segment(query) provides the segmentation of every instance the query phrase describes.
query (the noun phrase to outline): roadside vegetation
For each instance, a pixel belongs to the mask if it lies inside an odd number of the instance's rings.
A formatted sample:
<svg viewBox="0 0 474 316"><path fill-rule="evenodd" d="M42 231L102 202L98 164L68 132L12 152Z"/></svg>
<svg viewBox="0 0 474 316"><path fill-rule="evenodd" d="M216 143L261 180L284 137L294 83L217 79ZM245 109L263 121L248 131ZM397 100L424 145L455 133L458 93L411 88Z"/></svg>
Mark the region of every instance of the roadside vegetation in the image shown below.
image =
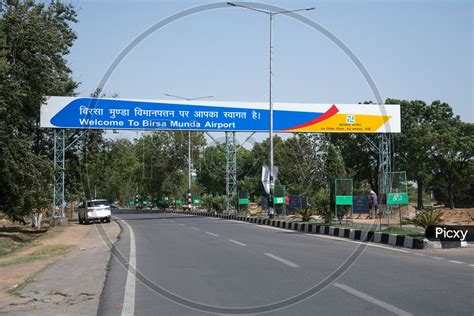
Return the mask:
<svg viewBox="0 0 474 316"><path fill-rule="evenodd" d="M50 227L45 222L44 226L45 228L40 231L27 227L15 225L6 225L0 228L0 267L6 266L19 263L29 262L66 253L69 248L68 246L60 244L45 245L49 240L53 240L66 231L73 223L68 224L61 226Z"/></svg>
<svg viewBox="0 0 474 316"><path fill-rule="evenodd" d="M72 96L76 94L79 83L75 81L66 59L77 37L72 27L77 22L74 4L52 1L47 3L31 1L3 1L0 8L0 211L11 217L29 215L36 208L51 208L53 171L52 161L53 143L52 132L39 127L40 106L47 95ZM74 130L66 132L67 143L78 140L66 150L65 192L67 203L96 196L127 206L135 194L154 203L168 197L167 205L172 205L177 198L187 205L188 181L188 131L167 131L151 132L134 139L107 139L103 131L91 130L84 134ZM473 207L474 200L474 125L461 120L447 103L436 100L430 103L419 100L390 99L385 100L387 104L401 104L402 133L393 135L393 170L406 170L409 183L410 199L415 201L419 210L423 209L425 203L438 203L451 207ZM334 179L340 177L353 178L355 192L365 195L370 188L378 192L378 174L379 156L361 134L308 134L290 134L288 138L274 137L275 163L280 169L276 185L285 186L286 193L307 196L309 208L299 211L305 221L316 213L326 224L333 220L334 208L332 188ZM191 154L195 176L192 183L193 194L200 194L201 205L210 211L221 212L225 209L225 144L209 142L201 132L192 132L191 137ZM265 194L261 181L262 165L268 165L268 139L237 147L237 189L247 193L251 202L259 203ZM437 222L423 212L412 223L423 227L428 222ZM379 134L366 134L367 138L374 144L378 144ZM104 96L104 91L96 91L92 96ZM345 212L339 212L339 223ZM5 249L9 247L9 242L3 242ZM433 200L427 201L432 194Z"/></svg>
<svg viewBox="0 0 474 316"><path fill-rule="evenodd" d="M49 258L66 254L72 246L68 245L45 245L38 248L32 252L24 256L5 257L0 260L0 267L4 267L16 264L20 264Z"/></svg>

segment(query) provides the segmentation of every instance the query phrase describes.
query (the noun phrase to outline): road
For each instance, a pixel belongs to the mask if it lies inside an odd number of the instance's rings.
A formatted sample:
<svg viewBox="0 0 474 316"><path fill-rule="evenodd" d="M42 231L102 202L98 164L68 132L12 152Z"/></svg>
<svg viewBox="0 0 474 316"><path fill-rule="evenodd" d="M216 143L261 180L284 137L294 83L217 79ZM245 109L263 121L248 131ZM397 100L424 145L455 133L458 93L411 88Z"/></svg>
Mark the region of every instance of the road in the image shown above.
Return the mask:
<svg viewBox="0 0 474 316"><path fill-rule="evenodd" d="M99 309L100 315L180 315L255 314L261 312L270 315L474 315L474 254L464 254L461 261L423 251L363 244L327 236L305 234L242 222L170 213L128 214L118 214L122 227L121 237L115 248Z"/></svg>

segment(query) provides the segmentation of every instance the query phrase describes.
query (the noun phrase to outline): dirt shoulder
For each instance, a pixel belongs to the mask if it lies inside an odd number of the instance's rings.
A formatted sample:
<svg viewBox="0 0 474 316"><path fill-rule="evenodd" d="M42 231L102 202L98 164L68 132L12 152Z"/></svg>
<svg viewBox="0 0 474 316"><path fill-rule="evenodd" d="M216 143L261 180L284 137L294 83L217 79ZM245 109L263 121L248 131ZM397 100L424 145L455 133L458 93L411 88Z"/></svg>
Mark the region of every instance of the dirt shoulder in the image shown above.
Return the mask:
<svg viewBox="0 0 474 316"><path fill-rule="evenodd" d="M116 241L121 230L117 223L113 222L108 224L80 225L73 223L52 232L50 236L46 236L35 241L36 244L7 255L0 258L0 314L17 315L46 312L50 315L96 314L100 296L105 280L107 265L111 252L104 242L95 225L100 225L112 241ZM77 304L87 300L89 304Z"/></svg>

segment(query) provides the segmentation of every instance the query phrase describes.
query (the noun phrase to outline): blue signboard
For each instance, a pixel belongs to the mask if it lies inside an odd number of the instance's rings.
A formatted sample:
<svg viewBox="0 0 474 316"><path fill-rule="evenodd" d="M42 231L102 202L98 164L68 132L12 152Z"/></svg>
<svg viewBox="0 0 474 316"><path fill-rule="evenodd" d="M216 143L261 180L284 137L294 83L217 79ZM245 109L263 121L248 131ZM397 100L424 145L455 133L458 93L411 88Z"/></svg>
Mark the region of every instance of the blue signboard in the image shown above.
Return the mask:
<svg viewBox="0 0 474 316"><path fill-rule="evenodd" d="M352 197L353 201L353 213L368 214L370 210L369 205L369 200L367 195L357 195Z"/></svg>
<svg viewBox="0 0 474 316"><path fill-rule="evenodd" d="M264 132L269 130L269 112L267 103L249 103L225 102L136 100L83 98L69 97L49 97L41 109L41 126L53 128L127 129L136 130L190 130L213 131L243 131ZM362 107L357 105L311 104L287 104L274 104L274 130L280 132L293 132L300 131L305 132L332 131L361 131L364 120L372 116L370 124L365 127L366 132L377 131L371 126L381 127L385 122L382 116L361 114L358 121L356 112L365 113L369 108L373 113L375 108ZM347 116L352 118L352 123L348 123ZM350 115L346 115L347 109L351 109Z"/></svg>

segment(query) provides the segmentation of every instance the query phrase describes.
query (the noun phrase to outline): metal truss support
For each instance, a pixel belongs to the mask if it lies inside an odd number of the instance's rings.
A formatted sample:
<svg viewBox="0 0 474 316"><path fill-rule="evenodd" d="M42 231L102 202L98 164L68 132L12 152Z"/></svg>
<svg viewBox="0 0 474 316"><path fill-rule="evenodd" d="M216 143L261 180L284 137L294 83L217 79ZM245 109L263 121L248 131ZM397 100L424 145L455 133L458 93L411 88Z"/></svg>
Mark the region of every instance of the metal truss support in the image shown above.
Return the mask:
<svg viewBox="0 0 474 316"><path fill-rule="evenodd" d="M389 192L390 188L389 177L392 170L391 153L391 134L381 134L379 141L379 197L386 197ZM389 214L391 213L391 207L384 202L380 211L382 216L388 213ZM389 215L388 218L391 216Z"/></svg>
<svg viewBox="0 0 474 316"><path fill-rule="evenodd" d="M225 132L225 137L226 159L226 199L227 197L226 204L226 213L230 213L230 200L234 192L236 192L237 179L236 174L236 169L237 165L236 158L236 154L237 150L236 145L236 132Z"/></svg>
<svg viewBox="0 0 474 316"><path fill-rule="evenodd" d="M64 192L65 176L65 130L63 129L59 130L54 128L54 151L53 155L54 163L53 205L53 217L59 217L64 218L65 216L64 212L65 202Z"/></svg>

